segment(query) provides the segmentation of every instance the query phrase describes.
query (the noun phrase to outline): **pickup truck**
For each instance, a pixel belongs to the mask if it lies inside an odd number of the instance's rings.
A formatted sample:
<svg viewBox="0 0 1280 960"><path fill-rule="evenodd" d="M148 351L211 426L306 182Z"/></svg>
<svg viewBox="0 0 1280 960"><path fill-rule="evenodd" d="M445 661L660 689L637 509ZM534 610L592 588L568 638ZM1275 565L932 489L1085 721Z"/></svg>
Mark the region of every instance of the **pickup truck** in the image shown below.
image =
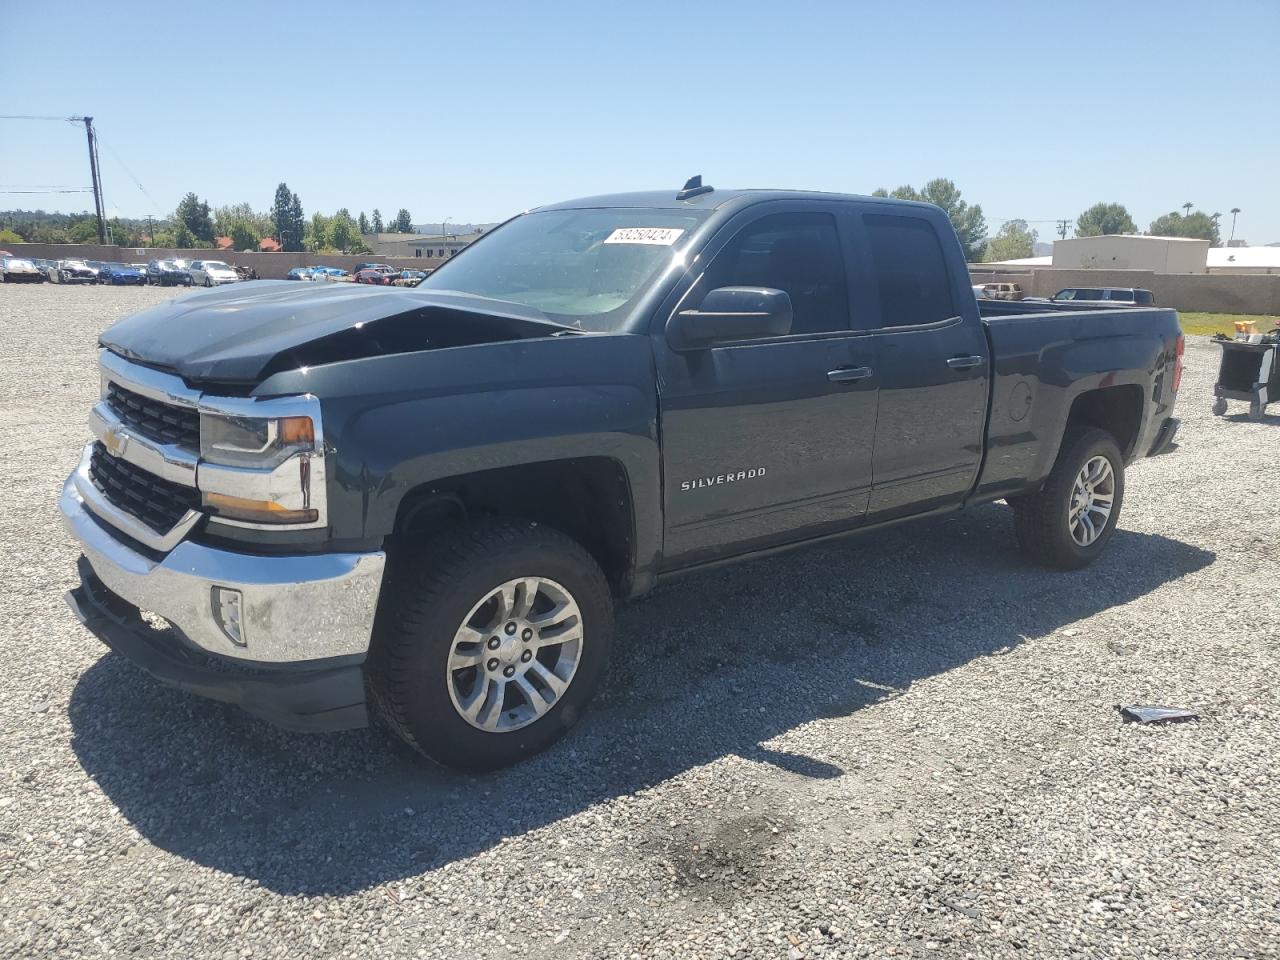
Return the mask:
<svg viewBox="0 0 1280 960"><path fill-rule="evenodd" d="M1005 499L1022 549L1039 563L1070 570L1096 561L1116 528L1127 464L1170 448L1184 346L1175 311L1154 308L981 316L958 240L942 210L922 203L825 193L714 190L693 180L683 190L606 196L556 204L513 217L410 288L271 282L192 293L119 321L100 336L101 401L90 412L91 439L61 493L60 510L83 555L69 604L93 634L161 680L301 730L337 730L380 720L415 749L450 766L487 770L548 747L580 716L600 681L612 641L613 607L688 571Z"/></svg>

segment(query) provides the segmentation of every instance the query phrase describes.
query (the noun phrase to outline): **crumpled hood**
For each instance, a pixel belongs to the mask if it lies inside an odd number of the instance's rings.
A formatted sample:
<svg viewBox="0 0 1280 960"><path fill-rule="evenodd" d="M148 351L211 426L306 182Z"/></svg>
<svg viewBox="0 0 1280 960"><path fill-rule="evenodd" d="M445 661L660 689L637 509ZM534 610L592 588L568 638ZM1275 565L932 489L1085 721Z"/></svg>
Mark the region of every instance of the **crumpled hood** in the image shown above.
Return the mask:
<svg viewBox="0 0 1280 960"><path fill-rule="evenodd" d="M343 283L305 284L283 281L258 281L186 295L119 321L100 336L100 345L124 357L173 372L187 380L253 384L296 357L298 365L346 359L342 354L367 355L549 335L564 328L545 319L535 308L458 293ZM445 328L440 318L460 315L503 319L505 328L495 331L493 324L476 323L476 339L469 341L456 322ZM328 352L304 349L320 341L329 344ZM382 324L392 318L399 318L394 328Z"/></svg>

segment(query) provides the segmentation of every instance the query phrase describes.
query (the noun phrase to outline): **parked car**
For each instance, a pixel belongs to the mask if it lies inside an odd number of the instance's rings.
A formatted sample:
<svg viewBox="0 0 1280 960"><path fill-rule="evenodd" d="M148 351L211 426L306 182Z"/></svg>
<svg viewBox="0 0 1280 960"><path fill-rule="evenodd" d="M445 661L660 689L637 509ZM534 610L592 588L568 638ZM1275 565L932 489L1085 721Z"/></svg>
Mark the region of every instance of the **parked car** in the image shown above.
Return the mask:
<svg viewBox="0 0 1280 960"><path fill-rule="evenodd" d="M78 259L62 259L51 272L50 280L57 283L97 283L99 278L98 270L89 265L86 261Z"/></svg>
<svg viewBox="0 0 1280 960"><path fill-rule="evenodd" d="M0 282L18 282L41 283L47 278L31 260L24 258L11 256L0 259Z"/></svg>
<svg viewBox="0 0 1280 960"><path fill-rule="evenodd" d="M31 261L42 274L47 281L52 281L52 271L56 269L57 261L44 258L32 258Z"/></svg>
<svg viewBox="0 0 1280 960"><path fill-rule="evenodd" d="M404 269L394 276L393 284L397 286L405 286L409 287L416 286L429 275L426 271L409 269Z"/></svg>
<svg viewBox="0 0 1280 960"><path fill-rule="evenodd" d="M313 280L335 280L349 276L347 271L341 268L325 266L316 266L311 268Z"/></svg>
<svg viewBox="0 0 1280 960"><path fill-rule="evenodd" d="M147 264L147 280L148 284L164 286L171 286L178 285L191 286L193 281L191 275L185 268L178 265L178 261L159 259L154 259Z"/></svg>
<svg viewBox="0 0 1280 960"><path fill-rule="evenodd" d="M1023 292L1019 284L1006 282L993 282L982 284L986 299L1015 301L1023 299Z"/></svg>
<svg viewBox="0 0 1280 960"><path fill-rule="evenodd" d="M232 267L241 281L256 280L260 278L255 268L245 267L238 264Z"/></svg>
<svg viewBox="0 0 1280 960"><path fill-rule="evenodd" d="M205 260L193 261L188 270L194 284L206 287L213 287L221 284L238 282L240 278L234 268L222 261Z"/></svg>
<svg viewBox="0 0 1280 960"><path fill-rule="evenodd" d="M305 267L297 267L289 270L285 278L287 280L312 280L312 275L311 268Z"/></svg>
<svg viewBox="0 0 1280 960"><path fill-rule="evenodd" d="M367 268L357 271L354 275L354 282L363 284L382 285L392 285L396 274L389 273L373 268Z"/></svg>
<svg viewBox="0 0 1280 960"><path fill-rule="evenodd" d="M147 281L146 275L138 270L131 264L109 262L104 264L99 271L99 282L115 285L145 285Z"/></svg>
<svg viewBox="0 0 1280 960"><path fill-rule="evenodd" d="M1175 310L1157 308L983 317L982 306L1014 306L958 295L969 282L963 250L944 211L900 200L785 191L714 191L690 184L685 190L593 198L540 208L512 219L398 297L354 287L340 301L314 288L220 291L151 308L102 332L98 362L105 389L89 420L95 433L61 493L60 513L85 554L70 602L87 629L164 682L235 703L290 727L331 730L365 725L373 709L414 748L455 766L493 769L553 744L586 708L608 662L614 607L685 571L1005 499L1022 549L1038 563L1073 570L1097 561L1117 526L1128 464L1170 448L1184 343ZM168 620L184 643L157 642L139 607Z"/></svg>
<svg viewBox="0 0 1280 960"><path fill-rule="evenodd" d="M369 269L376 270L384 273L393 274L398 272L394 267L384 263L362 263L356 265L353 269L353 274Z"/></svg>
<svg viewBox="0 0 1280 960"><path fill-rule="evenodd" d="M1102 287L1100 288L1065 288L1057 292L1049 301L1054 302L1090 303L1105 306L1154 306L1154 297L1151 291L1140 288L1126 288Z"/></svg>

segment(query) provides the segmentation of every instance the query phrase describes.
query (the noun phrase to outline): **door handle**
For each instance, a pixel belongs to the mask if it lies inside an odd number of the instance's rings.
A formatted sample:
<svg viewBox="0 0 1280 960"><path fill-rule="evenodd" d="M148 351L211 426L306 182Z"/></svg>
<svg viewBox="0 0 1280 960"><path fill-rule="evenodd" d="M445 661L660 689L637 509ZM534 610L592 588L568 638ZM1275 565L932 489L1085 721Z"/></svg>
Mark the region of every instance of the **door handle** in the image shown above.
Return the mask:
<svg viewBox="0 0 1280 960"><path fill-rule="evenodd" d="M842 367L829 371L827 375L828 380L834 382L853 382L863 380L871 377L874 373L870 367Z"/></svg>
<svg viewBox="0 0 1280 960"><path fill-rule="evenodd" d="M977 355L961 356L949 358L946 362L951 369L965 369L977 367L981 365L985 362L985 358Z"/></svg>

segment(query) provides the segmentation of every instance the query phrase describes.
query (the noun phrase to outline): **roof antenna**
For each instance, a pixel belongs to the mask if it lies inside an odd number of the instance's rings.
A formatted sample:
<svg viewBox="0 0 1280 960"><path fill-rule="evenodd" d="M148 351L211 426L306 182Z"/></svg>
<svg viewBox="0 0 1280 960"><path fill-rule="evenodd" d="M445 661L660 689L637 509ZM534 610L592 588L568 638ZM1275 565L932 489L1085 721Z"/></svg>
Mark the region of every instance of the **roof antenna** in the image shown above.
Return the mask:
<svg viewBox="0 0 1280 960"><path fill-rule="evenodd" d="M714 188L710 185L704 186L702 183L702 179L701 175L695 175L687 180L683 187L678 193L676 199L682 201L687 200L700 195L712 192Z"/></svg>

